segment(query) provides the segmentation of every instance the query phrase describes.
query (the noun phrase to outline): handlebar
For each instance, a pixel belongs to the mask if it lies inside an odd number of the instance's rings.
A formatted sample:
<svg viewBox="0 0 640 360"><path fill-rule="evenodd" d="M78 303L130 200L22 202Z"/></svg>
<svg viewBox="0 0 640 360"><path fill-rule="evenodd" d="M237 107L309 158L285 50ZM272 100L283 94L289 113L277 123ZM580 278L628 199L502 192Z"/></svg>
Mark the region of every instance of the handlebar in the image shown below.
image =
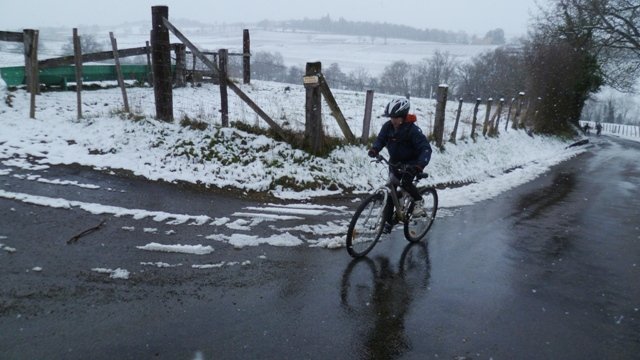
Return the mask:
<svg viewBox="0 0 640 360"><path fill-rule="evenodd" d="M385 157L379 154L378 154L372 162L383 163L387 164L387 165L396 169L402 173L408 173L407 169L410 165L397 163L395 164L390 163ZM428 178L429 174L422 172L417 174L416 175L416 180Z"/></svg>

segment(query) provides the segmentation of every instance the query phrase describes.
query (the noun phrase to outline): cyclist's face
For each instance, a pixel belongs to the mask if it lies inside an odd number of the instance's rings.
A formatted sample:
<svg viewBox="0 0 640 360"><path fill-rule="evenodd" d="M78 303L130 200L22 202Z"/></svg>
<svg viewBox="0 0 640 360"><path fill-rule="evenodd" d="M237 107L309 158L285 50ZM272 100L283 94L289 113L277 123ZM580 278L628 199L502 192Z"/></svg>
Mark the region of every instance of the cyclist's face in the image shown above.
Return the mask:
<svg viewBox="0 0 640 360"><path fill-rule="evenodd" d="M399 127L403 122L404 119L401 117L391 117L390 119L392 123L395 128Z"/></svg>

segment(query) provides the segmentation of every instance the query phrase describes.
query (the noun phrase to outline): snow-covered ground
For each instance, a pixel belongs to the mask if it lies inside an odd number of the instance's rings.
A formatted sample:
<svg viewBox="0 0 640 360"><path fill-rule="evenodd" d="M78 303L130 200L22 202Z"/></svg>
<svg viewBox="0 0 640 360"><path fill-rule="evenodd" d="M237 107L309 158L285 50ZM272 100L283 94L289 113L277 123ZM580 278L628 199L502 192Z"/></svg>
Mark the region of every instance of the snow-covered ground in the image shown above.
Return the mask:
<svg viewBox="0 0 640 360"><path fill-rule="evenodd" d="M291 199L308 199L320 195L367 192L384 181L381 167L371 164L364 146L343 146L333 151L326 157L314 157L285 143L275 141L265 136L253 135L231 128L220 128L218 114L218 87L205 85L200 87L177 89L174 94L176 123L165 123L154 120L153 92L151 88L131 88L128 92L133 111L145 119L136 121L123 119L120 90L112 89L83 92L84 119L76 120L75 94L71 92L49 92L38 97L36 120L29 119L27 114L29 95L22 90L9 93L11 108L5 102L0 107L0 159L13 162L28 155L39 157L39 164L64 164L77 163L101 169L110 168L124 169L153 180L197 182L214 187L232 187L248 191L268 191L277 197ZM427 169L432 183L475 183L449 192L454 196L442 196L443 207L471 204L529 180L543 172L550 166L575 155L580 149L565 149L568 143L554 138L530 137L522 131L504 130L498 138L480 138L475 143L469 140L472 105L464 107L457 145L447 144L445 152L434 148L433 160ZM290 91L284 91L281 83L255 82L242 88L283 127L298 130L304 129L304 87L294 85ZM335 95L354 134L361 134L364 111L364 94L336 90ZM412 99L413 108L418 116L418 124L426 134L431 133L435 102L427 99ZM237 97L231 96L230 119L264 127L265 123ZM390 96L375 95L372 133L376 133L386 118L379 116ZM178 125L179 119L186 118L202 120L209 125L208 130L194 130ZM341 137L340 130L327 108L323 110L326 133ZM451 131L457 103L449 106L446 135ZM517 170L501 175L507 170Z"/></svg>
<svg viewBox="0 0 640 360"><path fill-rule="evenodd" d="M325 157L315 157L265 136L252 134L232 128L221 128L219 116L219 88L213 85L175 89L175 123L165 123L153 119L155 111L152 88L128 88L132 109L141 120L129 120L122 113L121 92L116 88L83 92L83 120L76 119L76 95L72 92L47 92L37 97L36 120L28 117L29 94L22 90L1 93L0 116L0 178L10 176L57 185L96 189L95 185L48 178L45 169L51 165L76 163L98 169L124 169L151 180L199 183L211 187L231 187L247 191L267 192L288 203L284 205L260 204L223 218L214 218L204 214L178 214L156 209L135 209L12 192L0 189L0 197L32 204L137 219L151 219L172 228L164 234L169 237L185 224L216 229L212 234L203 236L209 244L140 244L139 249L151 251L189 252L195 255L208 251L211 242L220 242L239 247L267 244L274 246L306 246L335 248L344 246L344 230L351 210L340 207L323 207L315 202L315 198L327 195L361 195L385 183L386 170L383 166L371 163L364 145L341 146ZM470 104L463 107L457 144L447 143L445 151L435 148L425 184L456 184L449 189L439 190L440 216L451 214L451 209L495 197L514 187L536 178L553 166L584 151L581 147L566 148L571 142L553 138L527 135L524 131L503 130L498 138L479 137L476 142L469 140L472 108ZM304 87L291 85L291 91L284 91L282 84L255 81L250 85L241 85L245 92L283 127L300 130L304 127ZM335 90L335 96L354 134L361 134L365 94ZM230 120L266 127L265 123L235 96L230 96ZM412 99L413 107L418 116L418 124L426 134L431 133L435 102L427 99ZM376 94L374 101L372 132L376 132L386 119L379 116L391 96ZM286 222L293 219L311 218L320 215L338 215L326 223L287 227ZM327 133L340 137L340 130L327 108L323 108L323 119ZM187 117L208 123L207 130L196 130L179 125L179 119ZM279 233L262 239L251 231L265 221ZM446 137L453 128L457 104L453 102L447 107ZM126 278L127 274L116 266L95 269L116 278ZM221 263L197 265L202 269L217 268ZM227 261L224 266L247 264L248 258L239 262ZM122 231L141 231L133 224ZM11 242L5 241L9 248L15 248ZM144 232L158 233L151 228ZM477 118L484 118L481 110Z"/></svg>
<svg viewBox="0 0 640 360"><path fill-rule="evenodd" d="M314 202L317 196L363 194L384 183L386 172L383 166L372 164L366 154L366 146L341 146L325 157L316 157L270 138L220 126L219 87L211 85L174 89L174 123L156 122L153 90L149 88L128 88L130 106L137 120L132 120L123 114L120 89L115 88L83 92L83 119L76 119L76 95L72 92L48 92L37 96L36 120L28 117L29 95L23 90L9 92L0 83L0 178L13 176L60 186L76 186L93 190L97 185L48 178L40 172L51 165L76 163L100 169L123 169L151 180L199 183L211 187L231 187L246 191L266 192L285 201L289 205L264 205L246 209L227 218L213 218L205 214L177 214L157 209L130 209L107 205L15 193L0 189L0 197L33 204L141 219L146 218L175 227L188 224L232 231L231 235L216 231L204 238L210 242L223 242L238 247L257 245L335 247L344 246L344 221L290 228L278 226L279 235L263 238L254 236L251 231L263 221L284 221L336 212L342 220L350 211L341 207L324 208ZM501 128L500 137L470 139L473 104L464 104L456 144L447 143L444 151L436 149L426 170L431 175L423 184L456 184L439 192L441 216L447 215L447 209L468 205L497 196L544 173L551 167L584 151L581 147L566 148L572 141L538 136L530 137L524 132ZM303 86L257 81L239 86L283 128L300 131L304 128L305 91ZM334 95L353 133L358 136L362 133L365 93L334 90ZM412 110L418 117L418 126L427 134L432 133L436 102L429 99L412 98ZM266 124L234 94L230 94L230 120L266 128ZM175 251L201 254L211 250L208 245L160 244L140 244L139 249L149 251ZM386 119L380 116L391 95L375 94L371 134L375 134ZM323 104L323 119L326 133L339 138L341 132L327 107ZM445 134L447 139L453 128L458 103L449 102L446 113ZM207 130L197 130L181 126L180 121L188 118L207 123ZM115 266L95 269L124 279L129 274ZM8 252L16 248L0 229L1 248ZM202 269L239 264L246 265L250 260L202 265ZM376 57L345 53L344 57L370 62ZM328 55L337 54L339 47L330 46L323 49ZM484 118L484 105L476 116L480 124ZM161 267L174 266L160 261L149 265ZM252 38L256 47L261 47L258 34ZM137 231L133 224L122 231ZM145 227L144 232L156 233L156 229ZM26 176L17 174L26 170L34 173ZM172 228L164 232L168 236L177 230ZM282 49L290 52L295 48L287 46Z"/></svg>

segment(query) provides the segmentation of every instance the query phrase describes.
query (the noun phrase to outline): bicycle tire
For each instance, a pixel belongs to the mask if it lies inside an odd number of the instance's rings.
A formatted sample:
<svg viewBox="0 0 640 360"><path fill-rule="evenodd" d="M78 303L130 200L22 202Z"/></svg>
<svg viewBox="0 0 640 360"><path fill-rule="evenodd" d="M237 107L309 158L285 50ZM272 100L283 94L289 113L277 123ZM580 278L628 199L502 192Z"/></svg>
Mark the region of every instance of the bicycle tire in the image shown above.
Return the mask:
<svg viewBox="0 0 640 360"><path fill-rule="evenodd" d="M373 260L367 257L359 257L352 260L343 273L341 284L341 304L348 312L366 311L370 310L369 304L373 302L375 291L376 280L378 275L375 263Z"/></svg>
<svg viewBox="0 0 640 360"><path fill-rule="evenodd" d="M409 286L417 288L418 287L425 289L427 288L430 280L431 266L427 244L424 242L411 242L406 245L400 258L399 265L399 275Z"/></svg>
<svg viewBox="0 0 640 360"><path fill-rule="evenodd" d="M415 217L412 215L414 204L412 202L409 208L407 221L404 224L404 234L406 239L410 242L418 242L424 237L431 227L435 219L438 206L438 197L435 188L427 187L429 188L423 188L419 190L424 201L424 207L426 215L422 217Z"/></svg>
<svg viewBox="0 0 640 360"><path fill-rule="evenodd" d="M354 258L365 256L375 245L382 234L384 222L384 194L381 192L377 192L366 198L359 206L355 212L350 222L347 233L346 242L347 251Z"/></svg>

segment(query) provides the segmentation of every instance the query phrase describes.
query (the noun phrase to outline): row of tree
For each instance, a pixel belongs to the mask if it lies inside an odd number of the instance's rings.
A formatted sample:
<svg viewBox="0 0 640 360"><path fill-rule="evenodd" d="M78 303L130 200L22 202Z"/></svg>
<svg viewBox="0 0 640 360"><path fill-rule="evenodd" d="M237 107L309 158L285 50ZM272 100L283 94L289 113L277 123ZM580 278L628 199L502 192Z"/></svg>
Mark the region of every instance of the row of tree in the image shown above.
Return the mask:
<svg viewBox="0 0 640 360"><path fill-rule="evenodd" d="M582 120L630 125L640 124L640 119L638 115L640 112L640 105L635 102L628 99L628 97L618 96L611 96L600 101L593 99L591 99L586 103L582 113Z"/></svg>
<svg viewBox="0 0 640 360"><path fill-rule="evenodd" d="M258 23L261 28L270 29L274 28L307 31L315 31L319 32L368 37L372 39L381 39L394 38L445 43L470 44L483 44L500 45L505 43L505 38L504 31L500 28L487 32L483 38L479 38L475 35L470 35L463 31L454 32L435 29L419 29L410 26L404 25L385 23L349 21L341 17L337 20L333 20L327 15L318 19L311 19L307 18L300 20L278 21L271 21L265 20Z"/></svg>

